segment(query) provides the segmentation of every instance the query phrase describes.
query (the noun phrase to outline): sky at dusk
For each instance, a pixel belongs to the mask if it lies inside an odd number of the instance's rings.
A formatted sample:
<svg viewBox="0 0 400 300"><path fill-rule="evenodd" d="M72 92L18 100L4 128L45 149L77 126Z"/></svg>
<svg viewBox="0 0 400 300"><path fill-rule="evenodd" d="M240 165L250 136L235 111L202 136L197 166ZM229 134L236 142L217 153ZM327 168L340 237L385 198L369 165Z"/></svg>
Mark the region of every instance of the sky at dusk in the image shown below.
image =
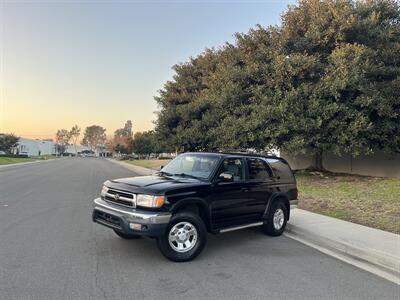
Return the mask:
<svg viewBox="0 0 400 300"><path fill-rule="evenodd" d="M233 42L233 33L246 31L257 24L265 26L279 24L281 14L292 1L173 1L19 1L0 1L0 132L14 133L20 136L31 138L53 138L57 129L69 129L76 123L82 128L95 124L106 127L108 135L123 126L126 120L132 120L135 132L152 129L157 105L153 98L166 81L172 78L172 66L200 53L207 47L219 47L226 41Z"/></svg>

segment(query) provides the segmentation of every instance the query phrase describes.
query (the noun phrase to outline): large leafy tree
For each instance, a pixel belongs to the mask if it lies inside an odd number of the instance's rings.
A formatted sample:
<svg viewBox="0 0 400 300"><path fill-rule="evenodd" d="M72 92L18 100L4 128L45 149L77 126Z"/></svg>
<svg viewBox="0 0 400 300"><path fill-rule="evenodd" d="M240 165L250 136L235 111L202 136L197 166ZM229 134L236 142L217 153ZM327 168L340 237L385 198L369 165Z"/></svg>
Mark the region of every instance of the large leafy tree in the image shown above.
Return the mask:
<svg viewBox="0 0 400 300"><path fill-rule="evenodd" d="M123 128L118 129L114 132L114 136L129 138L131 138L133 134L132 131L133 125L131 120L127 120Z"/></svg>
<svg viewBox="0 0 400 300"><path fill-rule="evenodd" d="M400 99L399 95L400 53L400 22L399 4L395 1L305 0L301 0L282 16L282 26L265 28L260 26L250 30L247 34L237 34L235 45L227 44L218 50L208 50L184 64L175 66L175 75L172 81L167 82L156 99L160 107L156 129L157 134L175 146L184 150L243 148L262 149L276 147L295 153L315 153L315 168L322 169L322 156L325 151L339 154L348 153L354 156L380 149L387 151L400 151Z"/></svg>
<svg viewBox="0 0 400 300"><path fill-rule="evenodd" d="M172 81L168 81L160 92L156 100L160 108L156 124L157 139L167 149L171 147L181 151L206 149L209 144L206 133L213 124L214 119L209 122L202 122L204 114L211 109L213 102L202 94L208 89L208 85L216 69L219 58L219 52L212 49L208 49L196 58L191 58L189 62L173 66L175 73Z"/></svg>
<svg viewBox="0 0 400 300"><path fill-rule="evenodd" d="M259 27L250 31L248 35L236 34L236 45L227 45L223 50L216 72L210 81L207 96L212 99L213 107L204 117L204 121L214 120L214 125L208 132L210 142L209 146L213 149L241 149L254 148L259 150L271 147L271 142L263 133L260 126L266 122L257 115L260 111L260 99L254 96L260 85L263 86L268 79L265 75L270 73L272 55L275 51L275 37L273 28L265 29ZM263 92L268 92L266 88Z"/></svg>
<svg viewBox="0 0 400 300"><path fill-rule="evenodd" d="M132 142L133 135L132 130L132 124L131 120L128 120L125 124L123 128L118 129L114 132L114 136L112 141L110 141L112 150L117 152L120 153L128 154L128 153L132 152L131 146Z"/></svg>
<svg viewBox="0 0 400 300"><path fill-rule="evenodd" d="M154 132L152 131L147 131L143 132L139 132L135 133L132 143L132 149L134 153L141 155L148 155L152 153L155 153L156 151L154 140Z"/></svg>
<svg viewBox="0 0 400 300"><path fill-rule="evenodd" d="M74 125L69 132L69 134L75 149L75 154L77 154L77 150L76 145L78 139L81 133L81 129L78 125Z"/></svg>
<svg viewBox="0 0 400 300"><path fill-rule="evenodd" d="M85 128L84 136L82 141L81 144L87 146L93 151L95 151L96 147L103 145L106 141L106 129L98 125L93 125Z"/></svg>
<svg viewBox="0 0 400 300"><path fill-rule="evenodd" d="M56 148L58 153L62 155L63 154L65 153L67 145L68 145L71 139L71 136L70 131L69 131L65 129L61 129L56 132Z"/></svg>
<svg viewBox="0 0 400 300"><path fill-rule="evenodd" d="M395 137L392 143L390 136L398 136L399 131L400 104L398 96L400 35L400 17L398 4L393 1L369 1L363 2L341 1L324 1L308 0L299 2L298 6L291 7L284 16L281 32L281 49L284 59L277 57L276 62L281 62L285 68L278 71L278 74L292 69L295 73L284 76L285 81L290 84L285 89L281 89L284 98L275 100L286 102L290 107L278 125L278 132L285 132L288 128L290 133L277 136L277 144L293 152L311 152L315 154L315 168L322 169L322 153L328 151L336 154L349 153L354 156L363 153L369 153L378 148L390 151L399 151L399 139ZM291 122L296 124L296 128L285 125Z"/></svg>

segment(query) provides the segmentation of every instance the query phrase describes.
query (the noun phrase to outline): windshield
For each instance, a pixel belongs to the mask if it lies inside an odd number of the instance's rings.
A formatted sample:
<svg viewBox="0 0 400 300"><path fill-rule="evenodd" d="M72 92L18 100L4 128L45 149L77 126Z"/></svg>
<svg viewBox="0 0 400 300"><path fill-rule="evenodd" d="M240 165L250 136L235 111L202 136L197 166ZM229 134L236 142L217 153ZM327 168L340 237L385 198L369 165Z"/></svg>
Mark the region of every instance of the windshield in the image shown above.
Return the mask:
<svg viewBox="0 0 400 300"><path fill-rule="evenodd" d="M179 156L173 160L166 166L160 172L171 176L194 177L202 179L208 179L219 161L219 157L215 155L207 155L185 154Z"/></svg>

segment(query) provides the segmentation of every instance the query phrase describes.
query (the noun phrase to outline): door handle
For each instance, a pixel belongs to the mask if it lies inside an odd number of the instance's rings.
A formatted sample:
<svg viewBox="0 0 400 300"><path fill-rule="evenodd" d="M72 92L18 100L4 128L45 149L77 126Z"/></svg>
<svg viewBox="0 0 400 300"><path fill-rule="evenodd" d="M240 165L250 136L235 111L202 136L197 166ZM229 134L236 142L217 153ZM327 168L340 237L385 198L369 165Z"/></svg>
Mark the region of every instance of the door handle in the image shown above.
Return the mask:
<svg viewBox="0 0 400 300"><path fill-rule="evenodd" d="M242 187L241 192L248 192L249 190L249 188L243 188Z"/></svg>

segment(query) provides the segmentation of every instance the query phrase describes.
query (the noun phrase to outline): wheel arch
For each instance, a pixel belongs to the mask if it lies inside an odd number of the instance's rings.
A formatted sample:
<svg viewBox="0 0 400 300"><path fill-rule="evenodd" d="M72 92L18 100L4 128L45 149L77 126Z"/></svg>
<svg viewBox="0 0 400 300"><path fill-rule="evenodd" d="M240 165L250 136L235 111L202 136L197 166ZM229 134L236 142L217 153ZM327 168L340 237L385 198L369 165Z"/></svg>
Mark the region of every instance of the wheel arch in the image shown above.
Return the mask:
<svg viewBox="0 0 400 300"><path fill-rule="evenodd" d="M170 209L171 213L176 213L180 211L191 211L199 215L200 217L203 221L207 229L210 230L211 228L211 221L209 207L207 202L203 198L193 197L189 197L191 198L186 198L181 200L173 205Z"/></svg>
<svg viewBox="0 0 400 300"><path fill-rule="evenodd" d="M264 219L265 218L267 217L271 207L272 207L272 204L277 201L281 201L284 203L287 210L287 220L289 220L290 216L290 203L288 197L285 193L278 192L273 194L267 204L267 206L263 215Z"/></svg>

